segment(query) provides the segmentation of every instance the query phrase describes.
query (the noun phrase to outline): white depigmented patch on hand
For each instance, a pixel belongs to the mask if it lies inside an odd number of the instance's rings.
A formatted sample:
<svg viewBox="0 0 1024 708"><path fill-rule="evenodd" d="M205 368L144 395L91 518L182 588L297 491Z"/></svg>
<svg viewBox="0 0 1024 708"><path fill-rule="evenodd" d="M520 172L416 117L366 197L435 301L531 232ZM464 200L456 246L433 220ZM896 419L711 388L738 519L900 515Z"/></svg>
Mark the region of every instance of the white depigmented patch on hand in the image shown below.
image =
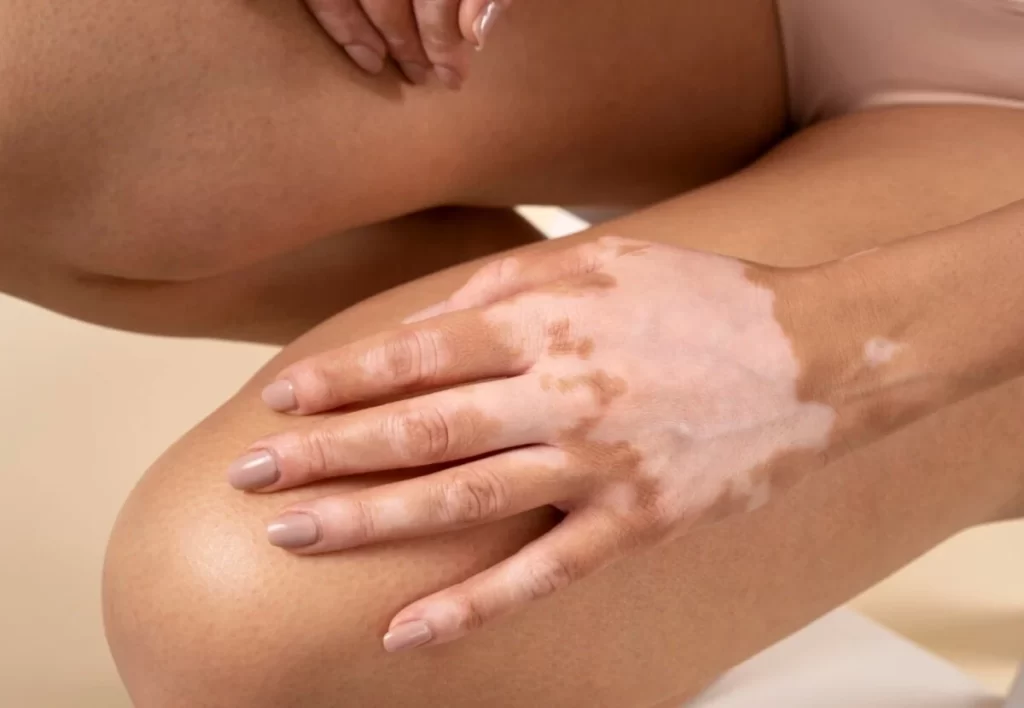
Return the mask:
<svg viewBox="0 0 1024 708"><path fill-rule="evenodd" d="M564 430L584 429L583 439L572 441L573 452L584 465L609 466L598 451L588 460L588 442L595 447L629 444L640 460L630 479L611 478L589 500L621 513L636 503L638 488L658 496L657 506L667 514L690 518L726 499L736 511L753 510L767 503L775 491L770 466L774 459L789 452L822 451L828 448L837 415L832 406L799 398L801 365L791 342L775 315L775 292L749 279L746 265L725 257L653 247L655 251L620 258L603 270L614 278L615 286L574 294L543 292L521 296L517 303L492 308L489 315L495 327L524 326L524 312L545 312L550 321L565 319L570 331L560 333L560 347L543 335L547 322L538 327L541 355L530 372L540 382ZM598 375L623 382L621 394L573 383L582 378ZM592 341L586 357L565 355L564 341ZM618 474L597 468L593 474Z"/></svg>

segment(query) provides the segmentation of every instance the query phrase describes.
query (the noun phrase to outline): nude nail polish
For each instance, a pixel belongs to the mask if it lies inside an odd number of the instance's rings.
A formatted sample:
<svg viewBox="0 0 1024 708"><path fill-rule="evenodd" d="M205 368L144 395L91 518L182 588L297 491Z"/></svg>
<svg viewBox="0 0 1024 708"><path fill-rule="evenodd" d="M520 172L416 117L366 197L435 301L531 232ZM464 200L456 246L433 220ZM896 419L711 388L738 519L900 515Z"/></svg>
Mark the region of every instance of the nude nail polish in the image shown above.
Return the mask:
<svg viewBox="0 0 1024 708"><path fill-rule="evenodd" d="M433 639L433 635L428 623L421 621L415 621L399 625L384 635L383 644L386 651L392 653L414 648L424 645Z"/></svg>
<svg viewBox="0 0 1024 708"><path fill-rule="evenodd" d="M303 548L315 544L320 538L320 528L315 518L310 514L294 512L284 514L268 524L267 529L268 540L272 545L286 549L294 549Z"/></svg>
<svg viewBox="0 0 1024 708"><path fill-rule="evenodd" d="M295 410L298 406L293 384L289 381L285 380L281 380L273 383L264 388L261 394L262 400L268 407L277 412L287 412Z"/></svg>
<svg viewBox="0 0 1024 708"><path fill-rule="evenodd" d="M487 37L503 11L502 3L494 1L487 4L473 23L473 29L478 50L483 48Z"/></svg>
<svg viewBox="0 0 1024 708"><path fill-rule="evenodd" d="M372 74L378 74L383 70L384 64L384 57L366 45L357 44L344 45L343 49L354 62L365 71Z"/></svg>
<svg viewBox="0 0 1024 708"><path fill-rule="evenodd" d="M228 481L234 488L245 491L257 490L274 484L279 480L280 474L276 459L269 451L262 450L249 453L236 460L228 467Z"/></svg>
<svg viewBox="0 0 1024 708"><path fill-rule="evenodd" d="M435 73L443 85L449 89L454 90L458 90L462 84L462 78L456 71L449 67L442 65L435 66Z"/></svg>

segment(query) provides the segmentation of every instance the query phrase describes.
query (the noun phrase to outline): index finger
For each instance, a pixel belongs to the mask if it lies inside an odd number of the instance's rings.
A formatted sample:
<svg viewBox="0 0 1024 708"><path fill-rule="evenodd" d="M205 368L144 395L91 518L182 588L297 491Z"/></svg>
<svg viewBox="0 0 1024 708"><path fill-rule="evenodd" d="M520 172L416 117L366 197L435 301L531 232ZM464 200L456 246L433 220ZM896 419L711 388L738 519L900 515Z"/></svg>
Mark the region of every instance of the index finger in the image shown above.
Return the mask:
<svg viewBox="0 0 1024 708"><path fill-rule="evenodd" d="M263 402L275 411L311 414L350 404L404 393L521 374L533 364L539 354L536 344L544 339L529 332L537 326L537 318L519 317L513 322L500 322L488 316L488 311L477 309L457 312L410 326L388 331L300 361L285 368L262 393Z"/></svg>

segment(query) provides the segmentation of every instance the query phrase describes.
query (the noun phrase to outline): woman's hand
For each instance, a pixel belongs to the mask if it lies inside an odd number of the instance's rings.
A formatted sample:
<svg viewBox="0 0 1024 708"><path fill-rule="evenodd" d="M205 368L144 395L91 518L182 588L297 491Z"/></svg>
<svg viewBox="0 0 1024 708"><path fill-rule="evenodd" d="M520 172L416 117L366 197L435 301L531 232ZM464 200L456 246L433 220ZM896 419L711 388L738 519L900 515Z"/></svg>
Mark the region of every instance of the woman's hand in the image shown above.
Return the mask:
<svg viewBox="0 0 1024 708"><path fill-rule="evenodd" d="M236 488L270 492L337 476L442 463L444 470L362 492L331 496L294 505L268 526L271 542L301 554L316 554L482 524L551 504L567 515L554 529L507 560L461 584L414 603L396 616L384 644L390 649L451 640L500 615L564 587L632 551L680 536L696 526L757 509L844 448L838 435L847 433L831 398L838 339L828 329L835 319L821 319L825 288L801 271L764 268L725 257L648 243L606 237L597 242L545 254L506 258L485 267L451 298L414 318L415 322L289 366L263 394L275 410L305 415L404 393L418 396L324 419L309 427L263 439L232 467L229 478Z"/></svg>
<svg viewBox="0 0 1024 708"><path fill-rule="evenodd" d="M480 49L502 11L512 0L306 0L310 9L333 39L339 43L353 61L365 71L376 74L382 71L389 55L395 60L409 80L418 84L425 83L431 70L447 88L458 89L467 75L470 45Z"/></svg>

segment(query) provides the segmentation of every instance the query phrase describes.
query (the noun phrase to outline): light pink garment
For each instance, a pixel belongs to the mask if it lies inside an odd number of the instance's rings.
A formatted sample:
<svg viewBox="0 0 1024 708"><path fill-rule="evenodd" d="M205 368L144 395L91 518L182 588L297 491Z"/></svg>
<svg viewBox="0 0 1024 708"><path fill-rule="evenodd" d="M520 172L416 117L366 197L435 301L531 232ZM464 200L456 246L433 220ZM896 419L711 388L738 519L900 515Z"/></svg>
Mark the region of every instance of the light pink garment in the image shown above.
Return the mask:
<svg viewBox="0 0 1024 708"><path fill-rule="evenodd" d="M885 105L928 104L976 104L1024 108L1024 0L777 0L787 57L791 113L799 126L850 112Z"/></svg>

